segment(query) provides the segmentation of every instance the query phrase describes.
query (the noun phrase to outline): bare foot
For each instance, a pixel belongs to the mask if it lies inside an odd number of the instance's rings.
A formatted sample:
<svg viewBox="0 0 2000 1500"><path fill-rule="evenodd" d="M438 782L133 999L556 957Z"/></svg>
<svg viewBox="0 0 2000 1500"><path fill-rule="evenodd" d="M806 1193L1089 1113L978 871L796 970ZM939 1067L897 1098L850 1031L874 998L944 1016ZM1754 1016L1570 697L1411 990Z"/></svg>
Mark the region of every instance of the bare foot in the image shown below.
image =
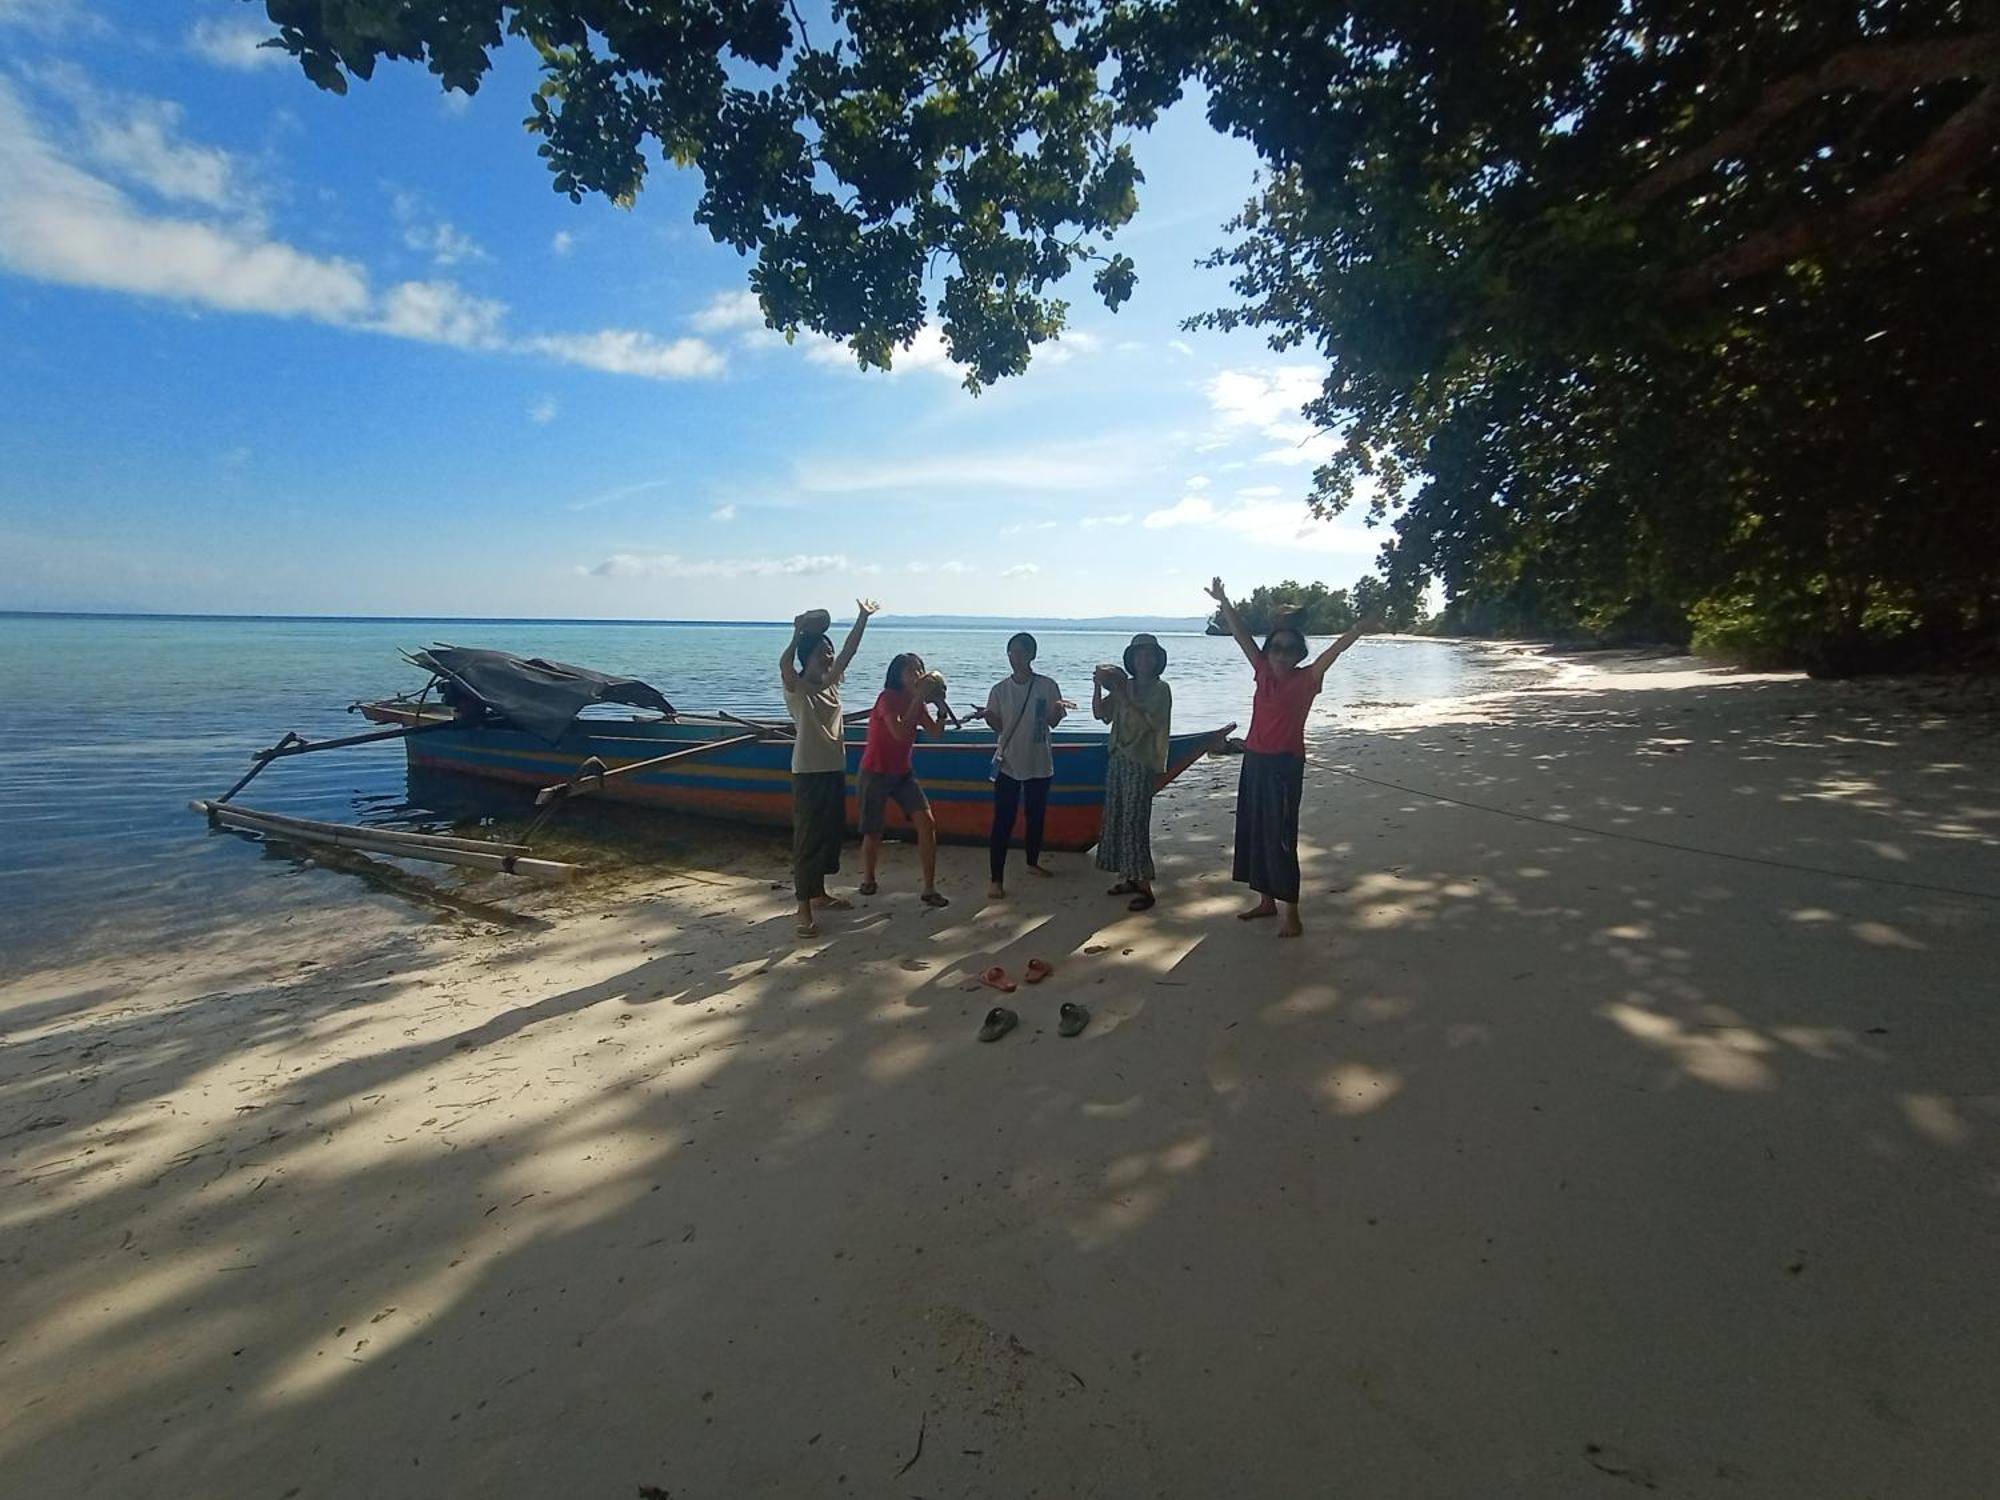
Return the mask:
<svg viewBox="0 0 2000 1500"><path fill-rule="evenodd" d="M1256 906L1236 914L1239 921L1251 921L1270 917L1277 914L1277 907L1275 901L1267 899Z"/></svg>
<svg viewBox="0 0 2000 1500"><path fill-rule="evenodd" d="M1030 871L1044 878L1052 878L1054 872L1037 863L1030 863L1026 866Z"/></svg>
<svg viewBox="0 0 2000 1500"><path fill-rule="evenodd" d="M1004 899L1006 894L1003 885L999 883L993 883L989 885L988 898L995 900Z"/></svg>
<svg viewBox="0 0 2000 1500"><path fill-rule="evenodd" d="M1297 937L1303 935L1303 927L1300 919L1295 910L1286 914L1277 931L1278 937Z"/></svg>
<svg viewBox="0 0 2000 1500"><path fill-rule="evenodd" d="M828 894L814 898L814 904L825 910L852 910L852 902L844 898Z"/></svg>
<svg viewBox="0 0 2000 1500"><path fill-rule="evenodd" d="M801 922L795 928L795 934L802 939L814 938L820 936L820 930L816 923L810 922Z"/></svg>

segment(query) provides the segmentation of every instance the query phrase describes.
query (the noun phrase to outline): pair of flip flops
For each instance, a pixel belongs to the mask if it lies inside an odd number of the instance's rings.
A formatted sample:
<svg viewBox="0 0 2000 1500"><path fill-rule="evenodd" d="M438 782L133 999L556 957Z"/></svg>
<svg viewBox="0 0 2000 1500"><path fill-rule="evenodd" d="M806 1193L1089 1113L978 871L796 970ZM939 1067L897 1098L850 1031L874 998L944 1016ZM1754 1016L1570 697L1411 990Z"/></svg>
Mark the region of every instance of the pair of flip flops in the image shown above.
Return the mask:
<svg viewBox="0 0 2000 1500"><path fill-rule="evenodd" d="M980 1042L996 1042L1010 1032L1019 1024L1019 1017L1012 1009L997 1006L988 1012L978 1034ZM1071 1002L1065 1002L1059 1007L1057 1031L1061 1037L1075 1037L1089 1025L1090 1013L1085 1007Z"/></svg>
<svg viewBox="0 0 2000 1500"><path fill-rule="evenodd" d="M982 1042L997 1041L1017 1026L1019 1019L1015 1012L1005 1006L995 1006L987 1015L978 1034ZM1061 1036L1074 1037L1084 1030L1090 1019L1088 1009L1066 1001L1058 1009L1058 1031ZM982 974L980 983L1004 993L1013 993L1017 986L1004 968L995 965ZM1026 966L1025 979L1030 984L1038 984L1054 974L1054 966L1040 958L1032 958Z"/></svg>
<svg viewBox="0 0 2000 1500"><path fill-rule="evenodd" d="M985 971L980 977L981 984L1004 993L1013 993L1018 986L1003 967L996 965ZM1035 958L1030 960L1025 970L1026 983L1037 984L1048 978L1055 972L1053 966L1043 959Z"/></svg>

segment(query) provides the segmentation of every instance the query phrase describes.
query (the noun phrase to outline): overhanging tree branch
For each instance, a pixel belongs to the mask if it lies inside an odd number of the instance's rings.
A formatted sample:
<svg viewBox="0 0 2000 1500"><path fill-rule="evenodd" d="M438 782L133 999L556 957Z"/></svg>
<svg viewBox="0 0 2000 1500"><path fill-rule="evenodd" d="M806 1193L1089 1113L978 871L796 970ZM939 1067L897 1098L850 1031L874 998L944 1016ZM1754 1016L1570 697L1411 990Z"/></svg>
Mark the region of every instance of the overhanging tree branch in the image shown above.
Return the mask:
<svg viewBox="0 0 2000 1500"><path fill-rule="evenodd" d="M1922 201L1943 192L1970 173L1982 159L2000 145L2000 84L1988 84L1931 136L1902 166L1839 208L1751 235L1730 249L1709 258L1676 279L1677 293L1686 296L1774 269L1819 247L1875 229Z"/></svg>
<svg viewBox="0 0 2000 1500"><path fill-rule="evenodd" d="M1650 172L1627 193L1623 204L1628 210L1642 207L1697 177L1721 161L1744 155L1766 131L1806 104L1831 92L1904 93L1924 85L1964 78L2000 78L2000 32L1981 33L1911 42L1865 44L1836 51L1816 68L1788 76L1767 86L1756 105L1744 116L1697 147L1681 153Z"/></svg>

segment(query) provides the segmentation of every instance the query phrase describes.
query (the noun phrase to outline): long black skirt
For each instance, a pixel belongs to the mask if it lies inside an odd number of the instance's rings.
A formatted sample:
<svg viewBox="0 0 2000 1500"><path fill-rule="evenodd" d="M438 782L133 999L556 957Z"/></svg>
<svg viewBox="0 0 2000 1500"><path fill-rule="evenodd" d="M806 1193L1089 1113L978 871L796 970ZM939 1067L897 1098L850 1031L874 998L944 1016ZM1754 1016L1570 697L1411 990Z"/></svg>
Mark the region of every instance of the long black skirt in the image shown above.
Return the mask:
<svg viewBox="0 0 2000 1500"><path fill-rule="evenodd" d="M1233 879L1277 900L1294 904L1299 898L1298 821L1303 782L1304 760L1290 754L1244 753L1236 813Z"/></svg>
<svg viewBox="0 0 2000 1500"><path fill-rule="evenodd" d="M840 870L841 845L845 829L846 779L843 770L793 774L795 897L801 902L826 894L825 877Z"/></svg>

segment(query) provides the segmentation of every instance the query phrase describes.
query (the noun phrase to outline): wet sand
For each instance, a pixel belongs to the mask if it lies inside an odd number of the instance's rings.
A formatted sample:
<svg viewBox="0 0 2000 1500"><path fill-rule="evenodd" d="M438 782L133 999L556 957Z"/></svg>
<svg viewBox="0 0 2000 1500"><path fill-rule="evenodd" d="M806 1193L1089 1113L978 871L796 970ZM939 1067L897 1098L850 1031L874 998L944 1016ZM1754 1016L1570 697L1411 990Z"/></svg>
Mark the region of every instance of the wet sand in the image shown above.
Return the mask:
<svg viewBox="0 0 2000 1500"><path fill-rule="evenodd" d="M1238 923L1227 868L1235 765L1205 762L1160 802L1161 907L1130 917L1082 856L988 904L981 850L945 851L946 912L920 908L911 851L887 851L883 892L800 945L773 853L551 900L522 928L451 916L420 930L386 916L246 924L210 950L126 954L0 988L0 1486L10 1496L774 1496L1761 1496L1988 1497L2000 1464L2000 1297L2000 742L1992 715L1935 712L1931 689L1714 673L1629 659L1577 666L1506 696L1396 710L1317 741L1305 799L1306 937ZM1012 997L1021 1029L981 1046L979 971L1035 956L1058 973ZM1063 999L1094 1011L1082 1038L1055 1035Z"/></svg>

